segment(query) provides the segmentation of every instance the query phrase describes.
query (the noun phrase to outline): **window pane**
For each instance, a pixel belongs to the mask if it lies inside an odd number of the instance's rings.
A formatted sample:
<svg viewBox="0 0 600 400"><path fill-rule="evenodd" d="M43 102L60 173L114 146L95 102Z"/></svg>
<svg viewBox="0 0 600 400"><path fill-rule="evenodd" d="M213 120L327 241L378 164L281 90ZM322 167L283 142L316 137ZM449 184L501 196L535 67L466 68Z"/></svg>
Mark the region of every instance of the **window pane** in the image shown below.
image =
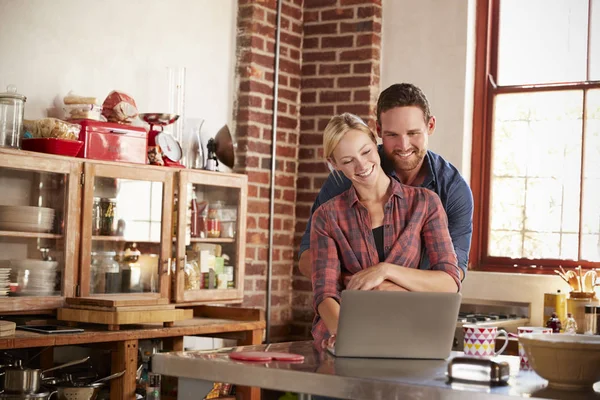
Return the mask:
<svg viewBox="0 0 600 400"><path fill-rule="evenodd" d="M591 11L590 9L591 14L590 59L590 80L600 80L600 0L592 0Z"/></svg>
<svg viewBox="0 0 600 400"><path fill-rule="evenodd" d="M587 97L587 110L585 153L583 192L584 194L582 208L582 230L584 234L584 238L582 242L582 258L586 260L595 261L600 261L600 240L598 237L600 233L600 117L600 90L589 90Z"/></svg>
<svg viewBox="0 0 600 400"><path fill-rule="evenodd" d="M501 85L516 85L557 82L582 81L586 79L587 51L588 0L503 0L500 5L500 17L498 49L498 71L497 82Z"/></svg>
<svg viewBox="0 0 600 400"><path fill-rule="evenodd" d="M583 91L563 91L558 92L523 93L498 95L495 100L493 136L493 150L489 256L526 258L577 258L579 224L583 99Z"/></svg>

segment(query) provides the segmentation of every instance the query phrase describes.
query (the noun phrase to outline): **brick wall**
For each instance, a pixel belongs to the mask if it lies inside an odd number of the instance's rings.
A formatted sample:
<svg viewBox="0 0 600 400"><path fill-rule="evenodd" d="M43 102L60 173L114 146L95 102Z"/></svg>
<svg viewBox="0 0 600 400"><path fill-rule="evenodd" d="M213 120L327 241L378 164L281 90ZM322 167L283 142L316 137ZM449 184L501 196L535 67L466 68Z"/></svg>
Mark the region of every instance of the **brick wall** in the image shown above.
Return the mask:
<svg viewBox="0 0 600 400"><path fill-rule="evenodd" d="M295 249L299 248L300 238L304 232L312 203L328 174L322 155L322 133L331 116L344 112L351 112L363 118L374 130L376 99L379 93L381 34L381 0L305 0L303 20L302 79L300 129L296 207ZM294 269L292 310L293 316L290 338L309 338L313 315L311 283L300 275L296 265Z"/></svg>
<svg viewBox="0 0 600 400"><path fill-rule="evenodd" d="M312 294L310 282L299 275L295 261L301 235L304 231L310 208L327 174L322 155L322 131L332 115L347 111L362 116L374 129L376 96L379 92L381 33L381 0L283 0L282 11L276 175L271 330L272 341L309 337L313 313L311 304ZM269 211L269 192L271 153L271 127L273 103L275 29L276 25L276 0L238 0L237 72L236 77L237 97L234 116L237 147L236 171L249 176L245 295L244 306L265 307Z"/></svg>
<svg viewBox="0 0 600 400"><path fill-rule="evenodd" d="M236 75L237 97L234 114L237 149L236 172L247 174L249 182L244 306L264 308L266 303L265 295L268 254L268 238L272 133L276 7L276 0L238 0L237 66ZM280 43L280 62L275 192L274 238L271 323L271 341L283 340L288 336L291 317L291 305L292 269L295 251L293 247L299 131L299 112L302 30L302 0L284 0L282 4Z"/></svg>

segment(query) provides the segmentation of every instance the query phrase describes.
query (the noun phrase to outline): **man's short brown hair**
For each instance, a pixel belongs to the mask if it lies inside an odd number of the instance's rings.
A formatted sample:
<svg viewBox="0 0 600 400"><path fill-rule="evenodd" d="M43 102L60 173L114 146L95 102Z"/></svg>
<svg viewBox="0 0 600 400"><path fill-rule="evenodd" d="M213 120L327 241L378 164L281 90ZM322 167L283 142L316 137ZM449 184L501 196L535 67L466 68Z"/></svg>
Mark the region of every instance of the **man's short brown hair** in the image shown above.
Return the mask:
<svg viewBox="0 0 600 400"><path fill-rule="evenodd" d="M426 124L428 122L431 116L430 106L426 96L420 88L410 83L399 83L392 85L383 91L378 98L377 107L377 122L381 127L381 114L391 109L398 107L415 106L421 109L423 112Z"/></svg>

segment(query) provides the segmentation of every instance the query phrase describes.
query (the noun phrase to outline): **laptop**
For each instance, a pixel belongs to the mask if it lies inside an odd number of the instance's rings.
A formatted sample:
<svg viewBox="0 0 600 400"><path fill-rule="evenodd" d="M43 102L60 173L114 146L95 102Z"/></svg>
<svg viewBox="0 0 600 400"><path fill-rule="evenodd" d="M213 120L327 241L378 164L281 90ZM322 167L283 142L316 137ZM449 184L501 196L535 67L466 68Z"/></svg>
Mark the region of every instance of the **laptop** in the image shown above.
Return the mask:
<svg viewBox="0 0 600 400"><path fill-rule="evenodd" d="M461 299L461 293L402 292L345 290L342 294L337 336L334 348L327 349L337 357L388 358L417 359L447 359L451 353Z"/></svg>

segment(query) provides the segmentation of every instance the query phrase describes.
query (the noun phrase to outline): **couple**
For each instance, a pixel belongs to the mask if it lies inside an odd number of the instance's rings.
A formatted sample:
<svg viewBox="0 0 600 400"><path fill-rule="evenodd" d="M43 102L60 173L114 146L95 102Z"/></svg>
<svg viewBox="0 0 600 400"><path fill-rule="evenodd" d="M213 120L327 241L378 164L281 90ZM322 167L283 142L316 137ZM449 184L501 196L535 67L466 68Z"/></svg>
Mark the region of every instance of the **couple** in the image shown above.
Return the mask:
<svg viewBox="0 0 600 400"><path fill-rule="evenodd" d="M458 291L466 270L472 230L472 196L469 187L456 169L436 154L427 150L428 137L435 130L435 118L431 115L428 101L420 89L411 84L396 84L381 93L377 107L377 129L384 144L378 149L375 135L361 119L351 114L334 116L324 131L324 155L335 170L319 193L301 245L300 270L306 276L312 276L314 295L313 303L317 314L313 323L313 337L318 347L327 339L331 345L336 335L340 305L340 293L343 288L359 290Z"/></svg>

